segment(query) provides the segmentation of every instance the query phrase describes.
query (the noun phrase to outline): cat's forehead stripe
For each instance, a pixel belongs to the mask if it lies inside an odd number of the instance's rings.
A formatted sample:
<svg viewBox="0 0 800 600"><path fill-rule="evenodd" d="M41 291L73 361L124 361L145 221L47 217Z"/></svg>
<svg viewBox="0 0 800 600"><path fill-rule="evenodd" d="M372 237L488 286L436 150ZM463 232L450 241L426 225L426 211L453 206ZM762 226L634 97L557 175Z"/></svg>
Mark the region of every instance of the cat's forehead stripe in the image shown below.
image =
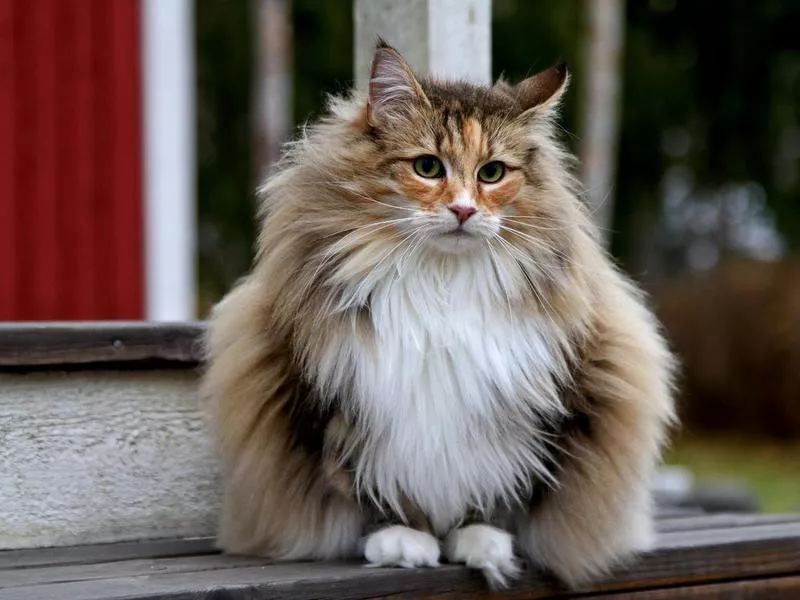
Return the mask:
<svg viewBox="0 0 800 600"><path fill-rule="evenodd" d="M441 121L434 134L436 142L436 150L443 155L458 158L453 166L459 176L466 177L471 177L471 173L461 172L466 168L472 168L479 161L490 155L490 142L487 129L483 124L480 119L474 116L467 116L453 112L443 112Z"/></svg>
<svg viewBox="0 0 800 600"><path fill-rule="evenodd" d="M490 88L484 88L465 83L444 83L432 81L423 81L422 86L424 91L434 108L459 114L463 116L474 116L478 118L490 116L513 116L522 112L521 108L513 99L506 95L498 93Z"/></svg>

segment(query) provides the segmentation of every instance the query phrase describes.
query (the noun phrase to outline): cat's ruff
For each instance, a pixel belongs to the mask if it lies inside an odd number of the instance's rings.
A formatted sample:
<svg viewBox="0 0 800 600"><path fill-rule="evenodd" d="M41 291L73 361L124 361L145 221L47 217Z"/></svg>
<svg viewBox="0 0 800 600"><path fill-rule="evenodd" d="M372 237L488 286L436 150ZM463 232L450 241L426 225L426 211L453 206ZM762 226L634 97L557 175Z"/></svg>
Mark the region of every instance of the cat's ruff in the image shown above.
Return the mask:
<svg viewBox="0 0 800 600"><path fill-rule="evenodd" d="M422 251L410 258L400 275L390 268L370 291L370 318L375 334L368 342L356 338L320 340L319 360L308 367L328 396L352 395L360 413L364 449L354 460L356 479L366 494L402 512L400 497L405 496L427 515L436 534L444 535L473 507L489 516L498 505L518 504L536 482L555 483L546 463L549 440L534 434L566 413L559 396L559 386L567 384L568 368L560 336L546 314L519 315L510 310L492 272L491 257L483 253L475 256L443 255ZM532 435L512 435L523 428Z"/></svg>

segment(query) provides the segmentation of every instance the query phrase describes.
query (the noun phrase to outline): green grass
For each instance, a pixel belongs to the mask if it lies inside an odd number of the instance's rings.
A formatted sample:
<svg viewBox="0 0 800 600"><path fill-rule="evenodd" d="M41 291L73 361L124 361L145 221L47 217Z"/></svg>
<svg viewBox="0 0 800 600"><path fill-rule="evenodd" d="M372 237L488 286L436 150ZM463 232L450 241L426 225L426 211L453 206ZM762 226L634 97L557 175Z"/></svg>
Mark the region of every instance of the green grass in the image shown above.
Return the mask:
<svg viewBox="0 0 800 600"><path fill-rule="evenodd" d="M738 481L747 486L759 499L765 512L781 512L800 511L800 443L782 444L766 441L713 437L686 436L676 440L666 458L668 464L682 465L690 469L698 482L717 480Z"/></svg>

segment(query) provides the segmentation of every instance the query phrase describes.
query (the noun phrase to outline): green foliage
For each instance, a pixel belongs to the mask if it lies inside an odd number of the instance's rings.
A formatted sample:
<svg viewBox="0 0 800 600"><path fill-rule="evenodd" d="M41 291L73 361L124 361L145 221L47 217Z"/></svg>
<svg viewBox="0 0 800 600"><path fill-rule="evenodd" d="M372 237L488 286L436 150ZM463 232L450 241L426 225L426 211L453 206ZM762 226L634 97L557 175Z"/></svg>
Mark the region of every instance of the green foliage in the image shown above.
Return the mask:
<svg viewBox="0 0 800 600"><path fill-rule="evenodd" d="M630 0L627 9L624 99L615 218L615 251L630 260L636 249L636 226L654 220L659 198L657 189L664 171L672 164L686 164L693 172L698 189L708 189L730 183L757 182L764 188L769 205L777 215L777 224L792 248L800 241L800 205L796 202L800 188L797 173L800 148L786 149L787 137L795 136L795 146L800 146L798 135L800 96L800 36L796 35L800 17L800 4L794 0L734 0L722 3L705 0ZM669 157L662 149L666 135L675 130L684 130L691 142L685 155Z"/></svg>
<svg viewBox="0 0 800 600"><path fill-rule="evenodd" d="M697 190L752 181L759 183L791 248L800 242L800 168L800 34L800 3L796 0L629 0L627 5L623 100L612 251L630 268L640 268L644 241L654 236L660 217L660 189L665 171L675 164L691 168ZM199 207L201 222L201 286L216 298L247 266L254 237L252 191L255 185L250 155L250 110L253 36L250 3L243 0L203 0L197 3L197 34L199 106ZM516 81L564 57L574 73L573 88L567 97L562 122L570 146L577 151L578 111L581 81L581 40L584 10L582 0L493 0L493 62L495 73ZM295 121L301 123L322 109L326 93L343 91L352 79L353 35L352 0L293 0ZM690 143L680 152L666 150L670 138L678 133Z"/></svg>
<svg viewBox="0 0 800 600"><path fill-rule="evenodd" d="M241 0L203 0L196 3L197 104L198 118L197 135L199 239L199 261L201 290L213 298L223 293L248 266L255 233L252 202L254 185L251 158L251 87L254 44L249 3Z"/></svg>
<svg viewBox="0 0 800 600"><path fill-rule="evenodd" d="M326 94L345 91L350 86L353 76L353 29L352 0L293 0L294 50L294 117L296 123L302 123L318 114L324 105Z"/></svg>

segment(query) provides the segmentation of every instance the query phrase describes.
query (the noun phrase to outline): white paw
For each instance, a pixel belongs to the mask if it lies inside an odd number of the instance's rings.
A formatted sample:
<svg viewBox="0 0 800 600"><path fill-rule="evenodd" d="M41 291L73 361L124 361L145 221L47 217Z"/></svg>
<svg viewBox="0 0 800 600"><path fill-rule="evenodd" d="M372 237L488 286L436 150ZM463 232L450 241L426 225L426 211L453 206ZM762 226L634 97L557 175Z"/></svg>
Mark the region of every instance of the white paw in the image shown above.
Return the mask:
<svg viewBox="0 0 800 600"><path fill-rule="evenodd" d="M373 533L367 537L364 551L364 556L371 566L395 566L407 568L426 567L435 567L439 566L440 549L438 540L430 534L403 526L391 526Z"/></svg>
<svg viewBox="0 0 800 600"><path fill-rule="evenodd" d="M513 579L518 575L519 571L513 549L513 536L507 532L485 524L477 524L454 530L448 536L446 542L446 552L449 562L462 563L471 568L481 570L492 588L507 587L509 579Z"/></svg>

